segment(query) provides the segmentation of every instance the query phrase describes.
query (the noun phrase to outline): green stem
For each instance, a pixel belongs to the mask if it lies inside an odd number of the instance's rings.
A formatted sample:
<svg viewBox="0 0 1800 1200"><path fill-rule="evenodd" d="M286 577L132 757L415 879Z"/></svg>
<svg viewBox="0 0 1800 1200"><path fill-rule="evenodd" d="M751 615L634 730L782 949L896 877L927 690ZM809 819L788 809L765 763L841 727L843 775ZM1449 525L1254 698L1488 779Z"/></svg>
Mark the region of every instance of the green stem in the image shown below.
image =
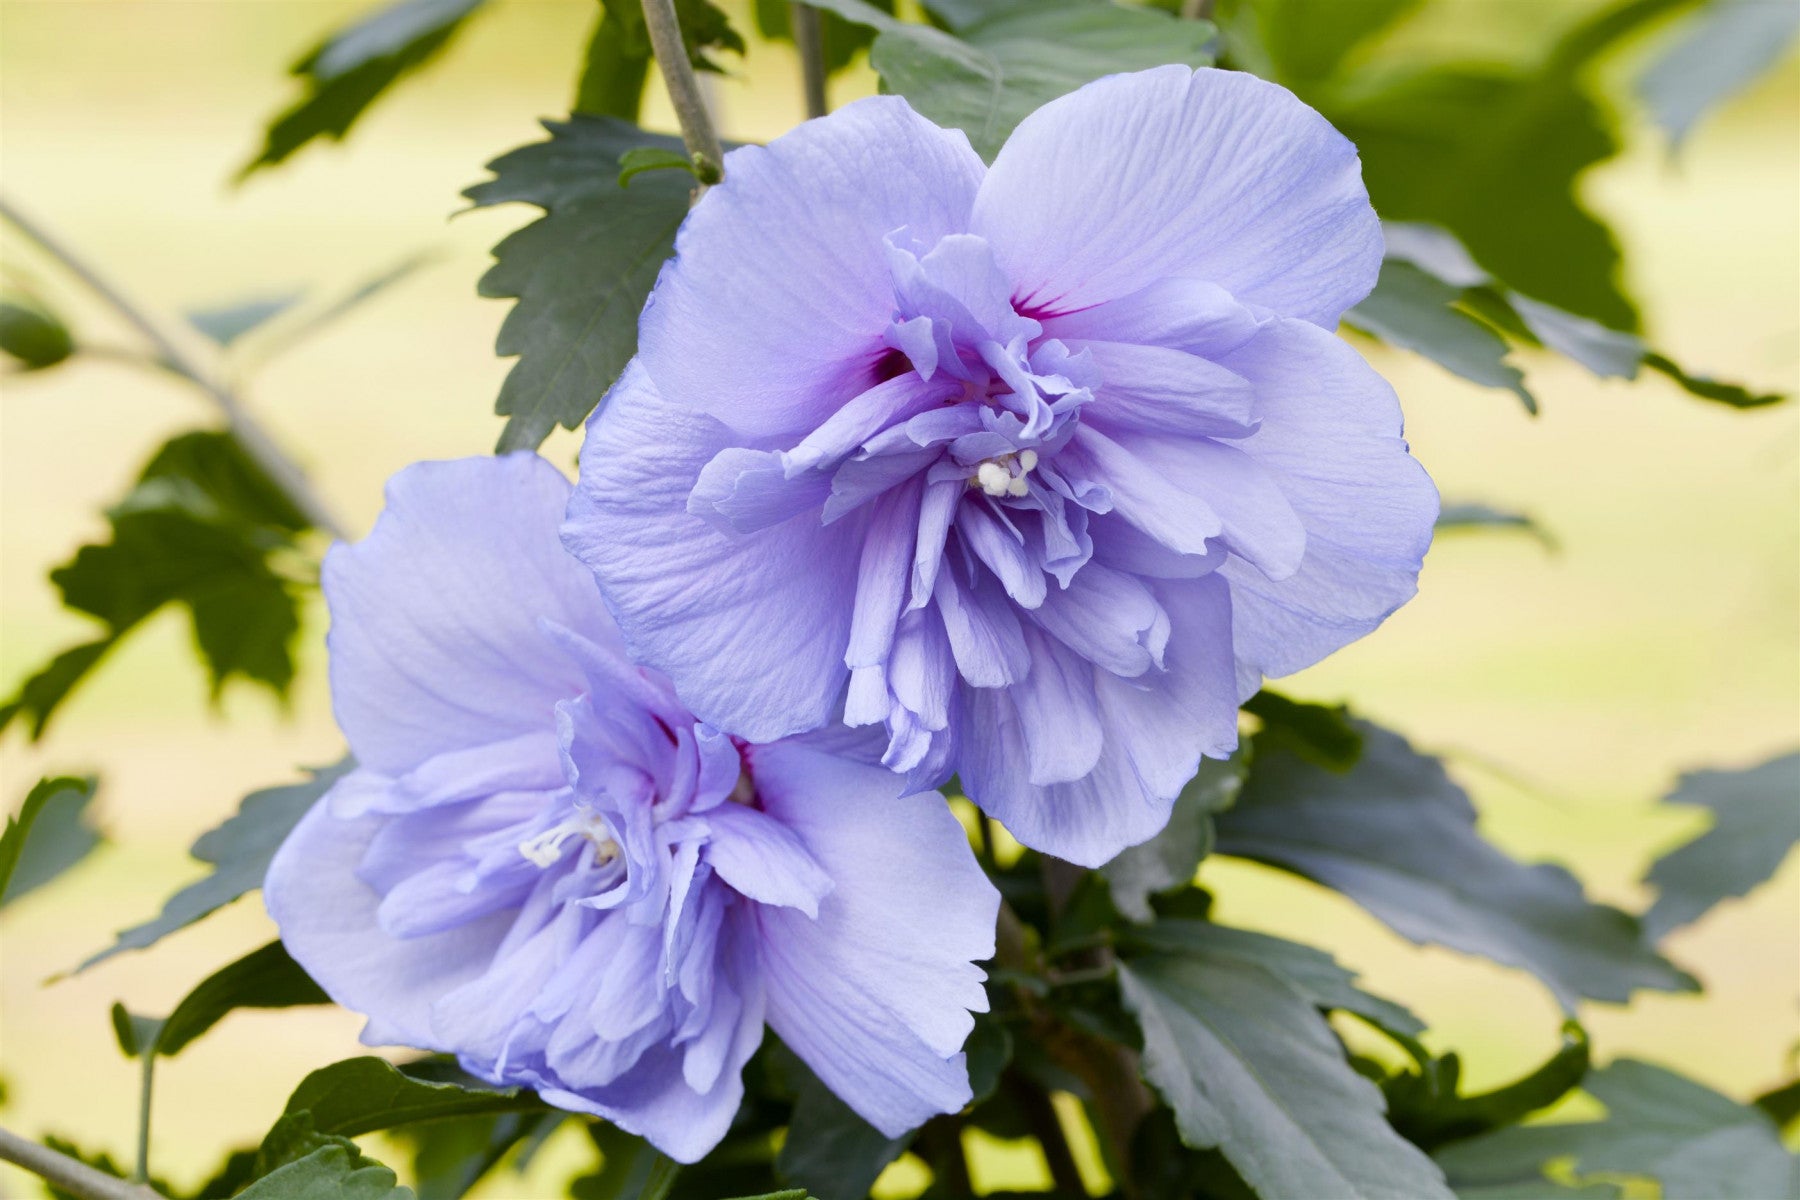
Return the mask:
<svg viewBox="0 0 1800 1200"><path fill-rule="evenodd" d="M1130 1149L1138 1124L1155 1107L1141 1077L1139 1055L1129 1047L1101 1040L1064 1025L1054 1032L1058 1043L1052 1054L1083 1078L1090 1092L1090 1108L1106 1159L1122 1195L1133 1198L1137 1191L1130 1175ZM1054 920L1087 872L1072 864L1046 856L1042 859L1042 873ZM1084 947L1070 962L1069 969L1077 971L1106 971L1115 960L1111 945Z"/></svg>
<svg viewBox="0 0 1800 1200"><path fill-rule="evenodd" d="M961 1137L961 1119L953 1116L939 1116L926 1123L919 1132L916 1145L932 1170L935 1182L934 1192L951 1197L974 1197L973 1186Z"/></svg>
<svg viewBox="0 0 1800 1200"><path fill-rule="evenodd" d="M666 89L677 116L686 148L697 164L722 170L723 150L710 118L699 82L688 55L673 0L641 0L646 26ZM693 198L696 203L708 186L703 183L695 189Z"/></svg>
<svg viewBox="0 0 1800 1200"><path fill-rule="evenodd" d="M804 99L808 118L823 117L828 111L821 17L818 11L805 3L794 0L789 5L792 34L801 60Z"/></svg>
<svg viewBox="0 0 1800 1200"><path fill-rule="evenodd" d="M673 1186L681 1168L680 1164L658 1151L643 1189L639 1196L639 1200L664 1200Z"/></svg>
<svg viewBox="0 0 1800 1200"><path fill-rule="evenodd" d="M125 1181L89 1166L72 1157L0 1128L0 1159L14 1164L63 1190L86 1200L162 1200L161 1195L145 1185Z"/></svg>
<svg viewBox="0 0 1800 1200"><path fill-rule="evenodd" d="M982 859L985 865L991 869L997 869L998 865L995 855L995 841L990 821L986 814L976 810L976 822L981 850Z"/></svg>
<svg viewBox="0 0 1800 1200"><path fill-rule="evenodd" d="M133 1178L137 1182L147 1182L149 1178L149 1155L154 1066L157 1057L154 1045L144 1047L142 1060L135 1168Z"/></svg>
<svg viewBox="0 0 1800 1200"><path fill-rule="evenodd" d="M1074 1159L1059 1117L1048 1094L1036 1085L1009 1070L1002 1078L1002 1085L1014 1101L1043 1150L1056 1194L1062 1197L1086 1198L1088 1194Z"/></svg>

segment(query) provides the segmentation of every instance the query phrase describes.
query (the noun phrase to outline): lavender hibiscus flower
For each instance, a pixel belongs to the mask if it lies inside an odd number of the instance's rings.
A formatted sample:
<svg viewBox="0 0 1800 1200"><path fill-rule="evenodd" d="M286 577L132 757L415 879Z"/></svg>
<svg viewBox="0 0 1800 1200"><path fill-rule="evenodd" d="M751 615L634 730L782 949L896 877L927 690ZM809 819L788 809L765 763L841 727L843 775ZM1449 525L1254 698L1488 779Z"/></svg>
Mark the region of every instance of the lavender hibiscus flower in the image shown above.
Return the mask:
<svg viewBox="0 0 1800 1200"><path fill-rule="evenodd" d="M1412 595L1437 508L1435 488L1408 452L1393 391L1331 330L1376 279L1383 244L1351 144L1287 91L1244 74L1174 67L1098 80L1026 118L987 170L960 133L937 128L894 97L870 98L726 159L726 178L692 211L640 323L640 353L591 424L564 542L591 567L634 655L665 672L697 715L742 736L765 741L834 723L886 726L884 763L921 787L958 773L966 793L1028 845L1091 866L1156 833L1202 756L1224 756L1237 742L1237 706L1266 676L1296 671L1368 632Z"/></svg>
<svg viewBox="0 0 1800 1200"><path fill-rule="evenodd" d="M390 483L387 510L365 542L334 548L325 563L332 687L338 718L360 764L306 816L273 860L264 895L290 952L335 1000L370 1017L363 1040L450 1052L482 1079L534 1087L552 1104L606 1116L684 1162L699 1159L723 1137L743 1096L741 1069L769 1025L852 1107L890 1136L970 1098L961 1046L986 998L976 960L991 956L998 897L975 861L961 827L936 794L906 796L893 773L799 740L749 746L694 720L664 680L629 664L588 572L565 554L555 534L571 487L542 459L520 456L411 466Z"/></svg>

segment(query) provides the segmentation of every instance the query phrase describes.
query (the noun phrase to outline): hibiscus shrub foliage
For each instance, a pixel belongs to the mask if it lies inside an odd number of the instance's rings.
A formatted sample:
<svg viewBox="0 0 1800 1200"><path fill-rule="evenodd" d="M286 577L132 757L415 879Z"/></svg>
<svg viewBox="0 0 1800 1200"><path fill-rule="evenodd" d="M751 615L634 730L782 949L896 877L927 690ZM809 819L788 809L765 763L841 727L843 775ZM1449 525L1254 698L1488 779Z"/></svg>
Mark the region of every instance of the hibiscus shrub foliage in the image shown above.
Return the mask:
<svg viewBox="0 0 1800 1200"><path fill-rule="evenodd" d="M1746 1103L1589 1041L1584 1006L1703 986L1659 948L1667 934L1772 876L1800 834L1800 753L1681 777L1666 802L1712 810L1712 826L1646 868L1647 912L1601 905L1560 865L1521 862L1483 838L1471 801L1438 757L1348 709L1294 700L1269 684L1372 632L1410 597L1434 532L1535 526L1523 515L1441 498L1403 439L1398 400L1356 347L1381 342L1540 408L1517 349L1562 355L1600 378L1663 374L1701 402L1751 409L1784 401L1678 364L1645 336L1612 232L1577 196L1579 174L1616 153L1621 112L1640 106L1677 141L1789 44L1800 8L1735 0L1597 2L1529 62L1426 61L1391 41L1427 0L758 0L727 13L707 0L600 0L572 106L533 143L498 153L466 199L539 211L497 245L479 294L507 300L496 453L402 469L371 533L353 540L245 404L234 381L412 269L402 262L324 306L271 297L163 324L25 212L0 214L143 335L144 360L203 391L222 419L163 444L51 583L97 630L26 676L0 718L34 741L116 646L167 605L185 610L212 686L292 687L306 593L322 589L342 760L257 792L192 846L206 873L74 969L154 943L259 889L281 937L216 970L162 1017L114 1006L111 1032L142 1069L143 1131L135 1164L0 1131L0 1156L44 1176L57 1195L300 1198L509 1194L550 1135L576 1128L593 1151L567 1196L701 1199L973 1195L969 1131L1031 1146L1049 1196L1334 1198L1799 1197L1800 1080ZM1482 1092L1401 998L1373 995L1325 948L1222 923L1195 875L1212 854L1254 861L1334 890L1403 937L1529 972L1566 1013L1555 1052ZM319 1065L253 1145L221 1146L217 1174L190 1192L150 1172L154 1071L236 1009L335 1004L367 1017L363 1041L394 1052ZM310 47L247 175L303 159L457 40L479 41L483 0L386 0ZM739 21L797 46L809 120L765 145L721 145L700 80L749 52ZM0 905L48 883L104 841L88 814L98 780L58 776L33 787L0 839ZM101 352L23 289L0 303L0 346L22 372ZM1595 70L1652 31L1664 48L1624 97L1595 91ZM827 83L865 54L881 92L826 110ZM577 480L535 452L554 429L586 427ZM680 135L639 128L642 96L664 86Z"/></svg>

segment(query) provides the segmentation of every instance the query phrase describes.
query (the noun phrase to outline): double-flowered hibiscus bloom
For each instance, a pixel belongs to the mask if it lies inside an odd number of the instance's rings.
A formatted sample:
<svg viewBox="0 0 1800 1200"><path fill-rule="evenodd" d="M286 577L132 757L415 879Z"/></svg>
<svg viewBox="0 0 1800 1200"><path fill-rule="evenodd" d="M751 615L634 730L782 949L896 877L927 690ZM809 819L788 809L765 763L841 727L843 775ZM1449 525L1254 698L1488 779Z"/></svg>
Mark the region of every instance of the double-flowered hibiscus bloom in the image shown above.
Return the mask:
<svg viewBox="0 0 1800 1200"><path fill-rule="evenodd" d="M484 1079L533 1086L554 1103L607 1116L685 1161L702 1156L727 1131L765 1021L853 1108L890 1135L969 1098L961 1046L984 999L979 961L992 953L997 898L934 786L951 777L1027 845L1089 866L1155 834L1200 761L1236 745L1238 705L1268 676L1300 669L1370 630L1411 595L1438 504L1406 447L1394 393L1332 330L1375 281L1383 244L1352 146L1288 92L1244 74L1168 68L1095 82L1028 117L988 169L960 133L934 127L896 97L871 98L725 159L725 178L691 213L640 323L640 352L589 427L578 490L534 456L415 466L396 477L373 535L326 558L332 684L338 717L360 765L306 817L274 861L266 896L292 954L339 1001L370 1016L366 1039L447 1051Z"/></svg>
<svg viewBox="0 0 1800 1200"><path fill-rule="evenodd" d="M837 724L886 728L885 764L921 787L958 775L966 793L1028 845L1089 866L1155 834L1202 756L1225 756L1237 742L1237 707L1264 678L1305 667L1369 631L1412 595L1437 508L1435 488L1408 452L1394 393L1332 330L1376 281L1383 244L1352 145L1287 91L1246 74L1172 67L1099 80L1028 116L987 169L961 133L935 127L895 97L869 98L725 160L725 179L691 213L640 323L640 353L591 423L564 542L594 570L633 655L664 672L699 717L756 741Z"/></svg>
<svg viewBox="0 0 1800 1200"><path fill-rule="evenodd" d="M961 1046L985 997L978 961L992 955L998 896L973 858L963 829L938 795L903 795L899 777L806 740L747 745L693 719L663 679L628 662L589 574L556 539L570 484L543 460L524 455L411 466L390 483L387 509L365 542L333 549L325 564L334 706L360 768L335 785L282 846L266 879L265 898L290 952L335 1000L370 1017L364 1040L450 1052L483 1079L535 1087L551 1103L608 1117L683 1161L697 1160L724 1136L742 1097L741 1069L769 1026L860 1114L892 1136L970 1098Z"/></svg>

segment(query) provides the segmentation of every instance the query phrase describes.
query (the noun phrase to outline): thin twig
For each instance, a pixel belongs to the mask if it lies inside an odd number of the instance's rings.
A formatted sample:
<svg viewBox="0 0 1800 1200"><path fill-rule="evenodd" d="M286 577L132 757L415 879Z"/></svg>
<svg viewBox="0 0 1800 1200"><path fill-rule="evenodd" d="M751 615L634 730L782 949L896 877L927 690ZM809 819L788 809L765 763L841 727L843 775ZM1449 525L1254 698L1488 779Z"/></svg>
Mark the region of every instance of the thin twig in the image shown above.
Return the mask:
<svg viewBox="0 0 1800 1200"><path fill-rule="evenodd" d="M0 196L0 215L72 274L143 336L164 366L198 386L221 409L231 433L247 455L257 463L313 525L336 539L348 538L346 529L307 482L302 471L255 419L232 390L198 363L138 305L35 221L27 217L5 198Z"/></svg>
<svg viewBox="0 0 1800 1200"><path fill-rule="evenodd" d="M804 99L808 118L822 117L828 112L822 26L819 12L808 4L795 0L789 4L791 30L801 61Z"/></svg>
<svg viewBox="0 0 1800 1200"><path fill-rule="evenodd" d="M998 869L998 864L995 855L995 840L989 818L986 814L976 810L976 824L980 846L981 859L990 868Z"/></svg>
<svg viewBox="0 0 1800 1200"><path fill-rule="evenodd" d="M698 165L722 171L723 151L707 110L701 87L686 50L673 0L641 0L646 25L667 92L677 115L685 146ZM702 182L694 191L696 203L708 186Z"/></svg>
<svg viewBox="0 0 1800 1200"><path fill-rule="evenodd" d="M920 1130L914 1146L933 1171L934 1193L953 1198L974 1197L974 1192L967 1159L961 1139L962 1119L951 1113L932 1118Z"/></svg>
<svg viewBox="0 0 1800 1200"><path fill-rule="evenodd" d="M122 1180L87 1165L74 1158L0 1128L0 1159L10 1162L68 1192L90 1200L162 1200L161 1195L147 1186Z"/></svg>
<svg viewBox="0 0 1800 1200"><path fill-rule="evenodd" d="M1083 868L1045 854L1041 860L1040 870L1053 918L1059 917L1076 889L1088 872Z"/></svg>
<svg viewBox="0 0 1800 1200"><path fill-rule="evenodd" d="M1002 1086L1017 1105L1036 1139L1043 1149L1056 1195L1067 1198L1086 1198L1088 1193L1074 1159L1059 1117L1050 1098L1040 1087L1009 1070L1002 1077Z"/></svg>
<svg viewBox="0 0 1800 1200"><path fill-rule="evenodd" d="M1130 1175L1130 1150L1137 1127L1154 1106L1142 1080L1138 1053L1126 1046L1104 1041L1065 1024L1049 1029L1051 1055L1086 1081L1091 1096L1090 1107L1109 1167L1114 1171L1122 1195L1135 1198L1138 1190ZM1054 918L1059 915L1088 871L1049 856L1043 856L1041 871ZM1086 946L1071 957L1070 969L1104 971L1114 965L1111 945Z"/></svg>

